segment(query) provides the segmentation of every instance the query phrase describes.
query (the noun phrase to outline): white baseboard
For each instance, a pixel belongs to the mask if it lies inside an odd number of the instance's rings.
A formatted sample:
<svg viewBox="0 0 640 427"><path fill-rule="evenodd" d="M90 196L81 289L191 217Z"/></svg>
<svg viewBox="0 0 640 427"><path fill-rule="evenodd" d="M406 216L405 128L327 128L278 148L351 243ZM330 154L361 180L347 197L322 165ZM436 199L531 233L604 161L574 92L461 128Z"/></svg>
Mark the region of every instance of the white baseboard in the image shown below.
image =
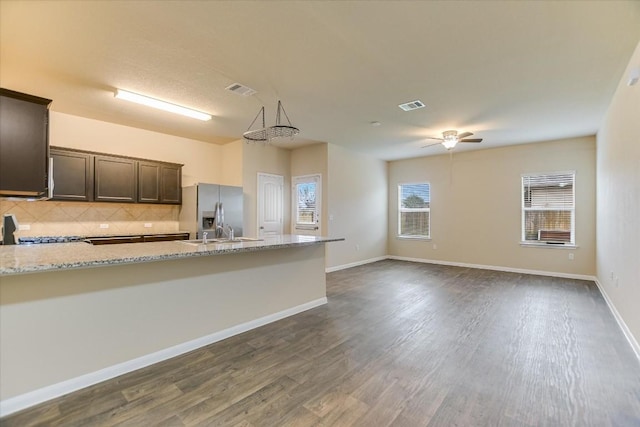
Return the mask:
<svg viewBox="0 0 640 427"><path fill-rule="evenodd" d="M536 275L584 280L594 281L596 280L595 276L566 273L524 269L499 266L484 265L435 260L394 256L389 256L386 258L397 260L423 263L436 264L461 267L490 270Z"/></svg>
<svg viewBox="0 0 640 427"><path fill-rule="evenodd" d="M630 345L635 353L636 357L640 360L640 346L638 342L632 333L615 307L598 278L596 276L595 280L594 280L614 317Z"/></svg>
<svg viewBox="0 0 640 427"><path fill-rule="evenodd" d="M387 259L390 257L386 256L380 256L382 257L377 257L359 261L347 264L326 268L325 271L327 273L333 272L354 267L371 263Z"/></svg>
<svg viewBox="0 0 640 427"><path fill-rule="evenodd" d="M282 311L240 324L218 332L143 356L87 374L39 389L7 399L0 401L0 418L46 401L148 366L222 340L313 308L327 303L327 298L323 297Z"/></svg>

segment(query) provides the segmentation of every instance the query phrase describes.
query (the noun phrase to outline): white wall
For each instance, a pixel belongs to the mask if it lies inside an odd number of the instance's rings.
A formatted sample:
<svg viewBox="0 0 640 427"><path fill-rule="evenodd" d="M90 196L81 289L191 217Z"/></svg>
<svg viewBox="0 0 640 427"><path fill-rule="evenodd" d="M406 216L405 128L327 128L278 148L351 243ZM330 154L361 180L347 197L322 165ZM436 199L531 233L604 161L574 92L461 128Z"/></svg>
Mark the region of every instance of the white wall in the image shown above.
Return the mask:
<svg viewBox="0 0 640 427"><path fill-rule="evenodd" d="M555 141L457 153L450 159L449 154L389 162L389 254L401 257L560 273L591 276L595 274L595 137L585 137ZM520 246L521 214L521 173L564 171L576 170L576 250L524 247ZM399 183L431 182L431 241L397 239L397 187ZM568 253L574 253L575 260L569 260Z"/></svg>
<svg viewBox="0 0 640 427"><path fill-rule="evenodd" d="M635 338L636 344L640 338L640 83L630 87L626 85L629 70L633 67L640 67L640 43L639 43L619 84L597 136L597 277L601 286Z"/></svg>
<svg viewBox="0 0 640 427"><path fill-rule="evenodd" d="M244 202L244 236L257 237L257 174L260 172L284 176L284 234L289 234L290 230L290 210L288 207L290 204L290 167L291 151L271 145L243 143L243 186L245 199Z"/></svg>
<svg viewBox="0 0 640 427"><path fill-rule="evenodd" d="M332 237L343 237L347 240L340 242L334 242L327 245L327 268L334 268L386 256L387 252L387 210L388 196L387 187L388 183L387 162L363 155L336 145L328 144L328 187L327 191L328 203L328 233L322 233Z"/></svg>
<svg viewBox="0 0 640 427"><path fill-rule="evenodd" d="M220 146L221 152L220 158L222 175L221 180L219 183L224 185L239 186L243 186L243 157L245 144L243 140L239 140L237 141Z"/></svg>

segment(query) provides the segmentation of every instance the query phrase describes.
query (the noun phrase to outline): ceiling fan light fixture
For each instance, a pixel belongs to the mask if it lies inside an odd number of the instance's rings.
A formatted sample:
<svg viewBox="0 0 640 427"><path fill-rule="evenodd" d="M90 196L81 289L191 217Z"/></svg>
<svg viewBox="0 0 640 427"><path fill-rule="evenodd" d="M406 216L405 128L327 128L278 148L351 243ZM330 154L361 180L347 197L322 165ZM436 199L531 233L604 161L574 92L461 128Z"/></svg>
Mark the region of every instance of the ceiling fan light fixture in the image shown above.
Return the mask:
<svg viewBox="0 0 640 427"><path fill-rule="evenodd" d="M449 150L455 147L459 141L457 135L457 131L453 130L451 130L443 132L443 141L442 143L445 148Z"/></svg>
<svg viewBox="0 0 640 427"><path fill-rule="evenodd" d="M443 146L448 150L453 148L457 145L458 141L457 139L445 139L442 143Z"/></svg>
<svg viewBox="0 0 640 427"><path fill-rule="evenodd" d="M448 130L443 132L442 133L442 138L438 137L426 137L429 139L440 141L440 142L427 145L425 147L441 144L449 151L456 147L458 143L478 143L482 142L483 138L467 138L474 134L470 132L464 132L459 134L456 130Z"/></svg>
<svg viewBox="0 0 640 427"><path fill-rule="evenodd" d="M203 121L211 120L212 115L175 104L138 94L120 89L116 89L115 98L121 99L147 106L154 108L197 119Z"/></svg>

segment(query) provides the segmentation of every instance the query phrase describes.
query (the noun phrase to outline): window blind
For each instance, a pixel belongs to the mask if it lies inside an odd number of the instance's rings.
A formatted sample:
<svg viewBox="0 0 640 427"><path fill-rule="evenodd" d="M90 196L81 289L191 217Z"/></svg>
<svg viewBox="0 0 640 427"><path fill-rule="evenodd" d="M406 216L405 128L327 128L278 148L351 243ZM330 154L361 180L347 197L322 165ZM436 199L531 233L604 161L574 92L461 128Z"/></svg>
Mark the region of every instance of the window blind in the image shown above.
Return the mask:
<svg viewBox="0 0 640 427"><path fill-rule="evenodd" d="M575 243L575 194L574 190L575 178L575 172L563 172L561 173L553 173L529 175L522 175L522 240L526 242L537 242L547 244Z"/></svg>
<svg viewBox="0 0 640 427"><path fill-rule="evenodd" d="M418 183L416 184L402 184L398 186L399 197L398 210L398 232L399 236L408 237L415 237L430 238L430 183Z"/></svg>

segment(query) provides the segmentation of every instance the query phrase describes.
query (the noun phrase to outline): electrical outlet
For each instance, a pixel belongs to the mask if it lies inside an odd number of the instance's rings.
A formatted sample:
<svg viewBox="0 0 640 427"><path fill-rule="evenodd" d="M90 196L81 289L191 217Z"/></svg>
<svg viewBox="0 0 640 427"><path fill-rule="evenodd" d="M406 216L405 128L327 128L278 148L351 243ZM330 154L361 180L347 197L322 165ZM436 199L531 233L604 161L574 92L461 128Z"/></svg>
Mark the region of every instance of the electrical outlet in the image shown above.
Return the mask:
<svg viewBox="0 0 640 427"><path fill-rule="evenodd" d="M152 228L152 223L144 223L144 227L147 228Z"/></svg>
<svg viewBox="0 0 640 427"><path fill-rule="evenodd" d="M30 224L19 224L18 226L18 230L22 231L26 231L31 229Z"/></svg>
<svg viewBox="0 0 640 427"><path fill-rule="evenodd" d="M101 229L107 229L109 228L109 224L100 224L99 227Z"/></svg>
<svg viewBox="0 0 640 427"><path fill-rule="evenodd" d="M360 248L359 244L356 244L355 247L356 251L359 251L360 249Z"/></svg>
<svg viewBox="0 0 640 427"><path fill-rule="evenodd" d="M568 255L568 259L570 260L574 260L574 253L569 253Z"/></svg>
<svg viewBox="0 0 640 427"><path fill-rule="evenodd" d="M332 214L329 215L329 220L332 221L334 220L334 215Z"/></svg>

